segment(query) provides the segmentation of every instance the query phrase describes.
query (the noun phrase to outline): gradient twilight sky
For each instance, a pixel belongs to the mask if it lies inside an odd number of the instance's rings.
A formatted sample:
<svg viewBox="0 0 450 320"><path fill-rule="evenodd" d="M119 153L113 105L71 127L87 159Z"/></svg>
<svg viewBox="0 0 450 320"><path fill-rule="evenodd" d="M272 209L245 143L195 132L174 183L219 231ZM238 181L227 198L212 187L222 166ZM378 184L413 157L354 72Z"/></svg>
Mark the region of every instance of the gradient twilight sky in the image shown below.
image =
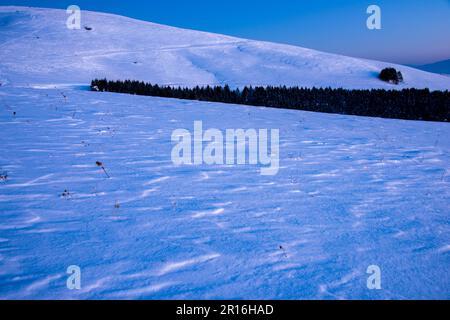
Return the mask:
<svg viewBox="0 0 450 320"><path fill-rule="evenodd" d="M75 4L86 10L108 12L163 24L260 40L287 43L329 52L405 64L423 64L441 60L450 59L450 0L279 0L275 1L251 0L164 0L137 1L133 0L24 0L0 0L0 5L18 5L40 7L67 8L70 4ZM368 30L366 26L367 15L366 10L371 3L380 6L382 11L382 30Z"/></svg>

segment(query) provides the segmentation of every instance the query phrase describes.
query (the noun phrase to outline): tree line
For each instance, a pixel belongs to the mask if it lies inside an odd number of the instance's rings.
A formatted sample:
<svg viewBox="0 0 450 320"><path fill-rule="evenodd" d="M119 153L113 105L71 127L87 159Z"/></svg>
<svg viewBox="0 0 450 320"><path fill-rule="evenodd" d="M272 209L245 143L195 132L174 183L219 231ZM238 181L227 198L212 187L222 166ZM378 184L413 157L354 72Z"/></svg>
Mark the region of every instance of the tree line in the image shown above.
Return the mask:
<svg viewBox="0 0 450 320"><path fill-rule="evenodd" d="M414 89L392 90L379 89L363 90L351 90L345 89L288 87L284 86L250 87L231 89L228 85L220 86L193 87L191 88L154 85L140 81L127 80L123 81L109 81L105 79L94 79L91 84L91 90L171 98L260 106L341 114L412 120L439 121L450 122L450 91L431 91L427 89Z"/></svg>

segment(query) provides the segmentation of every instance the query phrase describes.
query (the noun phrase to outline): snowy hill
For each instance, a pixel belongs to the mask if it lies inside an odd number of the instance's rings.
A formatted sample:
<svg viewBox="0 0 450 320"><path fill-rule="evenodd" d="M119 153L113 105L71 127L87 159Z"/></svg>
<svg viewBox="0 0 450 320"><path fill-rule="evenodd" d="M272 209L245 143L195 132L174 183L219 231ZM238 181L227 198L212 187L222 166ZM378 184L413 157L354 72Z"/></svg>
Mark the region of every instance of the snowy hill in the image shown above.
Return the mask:
<svg viewBox="0 0 450 320"><path fill-rule="evenodd" d="M229 83L257 83L389 87L375 79L375 72L386 64L331 55L300 48L250 41L150 24L107 14L85 13L83 23L94 29L73 32L65 29L65 11L7 7L0 9L0 79L7 84L0 87L0 299L383 299L450 299L450 228L449 217L450 189L450 125L441 123L378 119L255 107L85 91L73 85L87 85L92 77L133 78L168 84ZM279 129L280 149L279 173L274 176L261 176L259 165L174 165L171 158L173 129L193 129L194 121L203 121L205 128ZM409 85L445 88L449 79L401 66ZM74 265L81 267L81 290L67 289L67 267ZM367 289L367 267L377 264L381 271L381 290Z"/></svg>
<svg viewBox="0 0 450 320"><path fill-rule="evenodd" d="M255 85L295 85L302 86L360 88L394 88L411 87L437 89L450 89L450 80L446 77L417 70L409 67L325 53L293 46L248 40L214 34L175 28L131 19L115 15L82 11L81 24L93 29L70 30L66 28L67 13L63 10L41 9L18 7L0 7L0 79L14 85L87 84L94 78L106 77L112 79L123 79L128 78L161 84L184 85L227 84L234 86ZM406 82L396 87L382 82L376 78L383 67L393 66L402 71Z"/></svg>
<svg viewBox="0 0 450 320"><path fill-rule="evenodd" d="M450 59L448 60L440 61L435 63L417 66L415 67L417 68L421 70L422 70L439 74L450 75Z"/></svg>

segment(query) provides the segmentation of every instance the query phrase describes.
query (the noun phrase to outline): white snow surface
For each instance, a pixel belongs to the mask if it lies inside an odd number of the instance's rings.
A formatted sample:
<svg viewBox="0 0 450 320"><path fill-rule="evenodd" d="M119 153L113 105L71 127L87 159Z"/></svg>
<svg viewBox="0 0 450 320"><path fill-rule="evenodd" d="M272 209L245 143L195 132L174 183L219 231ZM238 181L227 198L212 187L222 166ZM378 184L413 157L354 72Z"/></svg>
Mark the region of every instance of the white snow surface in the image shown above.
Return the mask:
<svg viewBox="0 0 450 320"><path fill-rule="evenodd" d="M93 77L130 78L162 83L193 85L200 83L324 85L354 87L386 87L372 76L384 63L342 57L289 46L257 42L167 27L106 14L83 12L83 24L94 29L71 32L65 29L65 11L6 7L0 9L0 78L4 80L0 90L0 174L8 177L0 180L0 299L409 299L450 299L450 168L450 125L441 123L381 119L94 92L81 90ZM280 129L280 172L275 176L261 176L259 165L174 166L171 160L171 133L178 128L193 130L193 122L201 120L205 128ZM409 85L443 88L449 85L441 77L401 66ZM82 268L81 290L68 290L66 269L73 264ZM381 290L368 290L366 269L372 264L381 267ZM110 178L95 163L101 160Z"/></svg>
<svg viewBox="0 0 450 320"><path fill-rule="evenodd" d="M325 53L299 47L244 39L165 26L114 15L81 11L82 30L69 30L66 26L66 21L69 16L64 10L15 7L0 7L0 78L16 85L69 84L89 84L94 77L105 77L109 79L130 79L147 81L160 84L188 86L199 85L219 85L228 84L232 87L250 85L281 85L313 87L375 88L398 89L407 87L428 88L435 90L450 90L450 79L444 76L426 72L404 66ZM380 81L377 77L382 68L392 66L403 72L405 82L397 86ZM84 27L93 28L88 31Z"/></svg>

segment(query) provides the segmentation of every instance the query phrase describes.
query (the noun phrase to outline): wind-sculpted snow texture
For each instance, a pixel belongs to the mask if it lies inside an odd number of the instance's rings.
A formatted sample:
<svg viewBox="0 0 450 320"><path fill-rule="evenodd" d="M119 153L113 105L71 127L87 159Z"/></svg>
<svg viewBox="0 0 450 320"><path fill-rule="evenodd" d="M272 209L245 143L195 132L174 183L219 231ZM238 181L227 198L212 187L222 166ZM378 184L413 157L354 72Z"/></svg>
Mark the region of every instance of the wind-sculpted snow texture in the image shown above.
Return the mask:
<svg viewBox="0 0 450 320"><path fill-rule="evenodd" d="M105 14L85 13L84 23L94 29L72 36L65 28L65 11L7 7L0 9L0 148L0 299L219 299L397 299L450 298L450 238L449 215L450 191L450 128L448 124L358 117L84 91L80 89L95 77L129 78L190 85L205 83L255 84L264 82L367 87L387 87L372 74L386 64L334 56L300 48L249 41L166 27ZM259 165L204 165L174 166L171 160L171 133L180 127L193 131L194 121L202 121L205 128L255 128L280 129L280 170L276 176L261 176ZM442 88L449 85L438 76L402 67L408 85ZM366 269L371 265L380 266L382 290L368 290ZM72 265L81 267L81 290L66 289L67 268Z"/></svg>

